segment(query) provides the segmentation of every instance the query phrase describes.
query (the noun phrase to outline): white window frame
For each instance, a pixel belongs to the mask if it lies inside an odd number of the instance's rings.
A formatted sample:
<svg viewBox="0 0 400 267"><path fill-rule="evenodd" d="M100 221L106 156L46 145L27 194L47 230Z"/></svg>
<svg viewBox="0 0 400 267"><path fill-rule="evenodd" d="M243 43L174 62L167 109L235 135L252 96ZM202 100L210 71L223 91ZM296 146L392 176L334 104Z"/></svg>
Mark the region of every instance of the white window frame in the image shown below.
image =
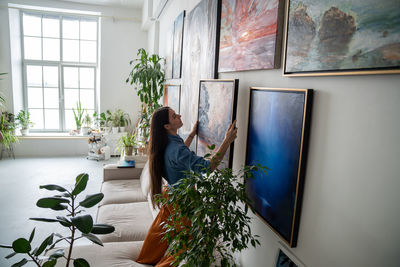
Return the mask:
<svg viewBox="0 0 400 267"><path fill-rule="evenodd" d="M59 107L59 129L45 129L45 115L44 98L43 101L43 121L43 129L30 129L31 132L66 132L72 129L67 128L65 118L64 91L64 67L86 67L94 69L94 111L98 111L97 94L97 78L99 62L99 25L100 21L97 17L74 14L66 14L43 11L26 11L20 10L20 20L21 48L21 52L23 76L23 102L25 110L29 110L28 105L27 67L29 65L41 66L42 68L45 66L58 66ZM25 47L24 41L23 14L38 16L42 18L45 16L51 16L59 19L59 23L60 57L58 61L41 60L25 59L24 49ZM63 38L62 25L63 18L82 20L87 20L96 21L97 28L96 47L96 63L87 63L63 61L63 39L69 39L67 38ZM42 57L43 59L43 36L41 36L41 41ZM42 70L42 91L44 87L43 70ZM86 41L86 39L81 39L79 35L79 41ZM79 99L80 97L80 92L81 88L79 86ZM79 48L79 59L81 50ZM80 81L78 80L78 86ZM43 99L44 97L44 91L43 93Z"/></svg>

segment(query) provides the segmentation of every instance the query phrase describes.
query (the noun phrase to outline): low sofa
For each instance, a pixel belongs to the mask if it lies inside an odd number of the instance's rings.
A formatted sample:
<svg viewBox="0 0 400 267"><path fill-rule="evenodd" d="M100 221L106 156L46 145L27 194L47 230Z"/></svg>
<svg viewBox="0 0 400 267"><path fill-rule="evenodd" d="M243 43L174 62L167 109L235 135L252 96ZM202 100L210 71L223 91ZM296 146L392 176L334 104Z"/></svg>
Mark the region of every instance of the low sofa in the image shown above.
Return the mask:
<svg viewBox="0 0 400 267"><path fill-rule="evenodd" d="M97 214L96 223L103 223L112 225L116 228L113 233L105 235L97 235L104 244L104 247L95 244L74 246L72 254L72 258L83 258L87 260L92 267L108 267L112 266L121 267L138 267L153 266L135 262L140 252L144 240L148 230L159 210L153 209L149 195L150 187L150 178L147 163L142 159L138 158L136 161L136 168L117 168L116 164L104 165L104 176L101 191L104 195L103 200L99 203ZM59 259L56 266L65 266L65 259Z"/></svg>

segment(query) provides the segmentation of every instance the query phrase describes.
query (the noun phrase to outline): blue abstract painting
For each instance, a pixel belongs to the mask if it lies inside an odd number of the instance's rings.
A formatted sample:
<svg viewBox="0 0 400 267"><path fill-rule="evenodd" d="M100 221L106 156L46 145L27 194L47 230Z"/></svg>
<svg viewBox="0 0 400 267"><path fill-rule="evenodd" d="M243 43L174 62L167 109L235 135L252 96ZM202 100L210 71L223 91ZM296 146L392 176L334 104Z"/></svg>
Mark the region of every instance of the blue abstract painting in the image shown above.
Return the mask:
<svg viewBox="0 0 400 267"><path fill-rule="evenodd" d="M269 168L268 174L261 173L254 173L254 179L246 179L246 188L253 207L266 223L291 246L295 246L298 224L298 214L303 180L301 167L305 160L304 150L305 132L305 118L310 115L306 111L307 100L310 100L311 93L308 89L296 90L256 89L252 88L250 95L250 104L248 133L246 157L246 165L252 165L259 163Z"/></svg>

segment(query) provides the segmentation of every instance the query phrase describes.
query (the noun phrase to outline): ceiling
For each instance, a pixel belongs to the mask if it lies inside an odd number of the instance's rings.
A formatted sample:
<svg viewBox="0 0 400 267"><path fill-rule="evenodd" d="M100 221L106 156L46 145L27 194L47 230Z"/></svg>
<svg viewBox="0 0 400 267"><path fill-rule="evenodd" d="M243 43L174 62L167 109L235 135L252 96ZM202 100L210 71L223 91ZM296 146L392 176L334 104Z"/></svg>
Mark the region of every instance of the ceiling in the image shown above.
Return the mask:
<svg viewBox="0 0 400 267"><path fill-rule="evenodd" d="M144 0L63 0L61 1L72 2L83 4L97 5L114 7L127 8L142 8Z"/></svg>

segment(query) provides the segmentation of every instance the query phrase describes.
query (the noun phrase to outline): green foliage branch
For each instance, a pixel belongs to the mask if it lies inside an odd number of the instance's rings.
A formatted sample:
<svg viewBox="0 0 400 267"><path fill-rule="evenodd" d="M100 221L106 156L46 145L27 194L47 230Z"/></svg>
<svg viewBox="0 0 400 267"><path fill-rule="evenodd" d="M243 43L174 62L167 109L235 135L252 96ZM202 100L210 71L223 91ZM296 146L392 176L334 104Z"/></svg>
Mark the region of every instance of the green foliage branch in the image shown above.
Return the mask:
<svg viewBox="0 0 400 267"><path fill-rule="evenodd" d="M70 190L58 185L50 184L40 186L40 189L44 189L58 192L54 196L42 198L37 201L36 205L41 208L46 208L57 211L62 211L67 212L66 216L56 216L56 218L30 218L31 220L50 223L58 223L70 230L70 235L65 237L57 233L53 233L44 239L38 247L32 249L32 244L35 234L35 227L32 231L28 239L23 238L19 238L13 241L12 245L0 245L1 248L6 248L14 251L5 258L9 259L18 254L24 254L27 256L20 261L11 266L16 267L22 266L29 262L33 262L36 266L47 267L55 266L59 258L65 258L67 267L69 266L71 260L73 260L73 265L84 267L90 266L88 262L82 258L72 258L72 251L74 243L77 239L85 238L103 247L102 241L95 235L112 233L115 229L113 226L104 224L94 224L91 215L83 215L83 208L90 208L96 205L103 199L104 195L100 193L88 195L82 200L78 201L78 197L86 188L89 178L88 174L82 173L76 177L74 187ZM64 249L58 249L54 251L55 246L61 242L66 242L68 246L67 254L64 253ZM41 255L46 254L51 250L50 255Z"/></svg>
<svg viewBox="0 0 400 267"><path fill-rule="evenodd" d="M249 208L254 211L252 207L248 205L250 201L247 196L244 180L253 178L253 173L261 171L266 174L269 169L259 164L251 166L245 166L235 173L229 168L218 169L212 172L208 169L204 169L204 173L187 172L186 177L168 191L168 197L157 196L156 200L162 205L171 205L173 212L164 224L165 234L163 238L169 242L168 253L174 257L174 266L181 264L185 266L209 266L213 264L220 264L220 266L236 266L233 259L232 253L241 251L251 245L255 247L259 245L258 236L251 233L250 224L251 219L247 214ZM188 219L192 223L187 223Z"/></svg>
<svg viewBox="0 0 400 267"><path fill-rule="evenodd" d="M15 121L14 114L10 113L6 111L2 111L0 115L0 142L6 149L10 148L13 143L17 143L18 139L15 135L15 131L16 125Z"/></svg>
<svg viewBox="0 0 400 267"><path fill-rule="evenodd" d="M20 125L22 129L28 129L29 127L34 125L32 121L30 119L30 113L29 111L21 110L20 111L17 115L16 120L17 118L18 125Z"/></svg>

